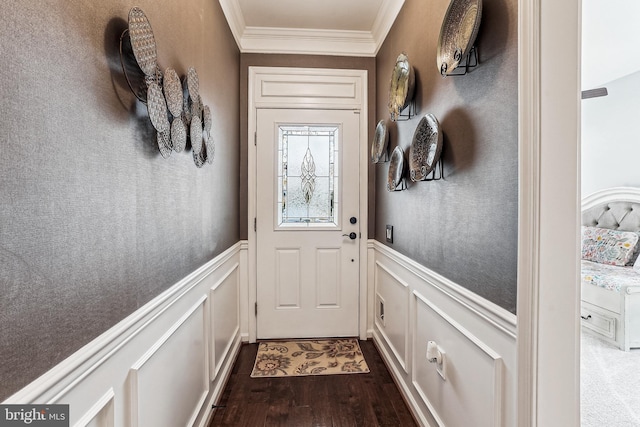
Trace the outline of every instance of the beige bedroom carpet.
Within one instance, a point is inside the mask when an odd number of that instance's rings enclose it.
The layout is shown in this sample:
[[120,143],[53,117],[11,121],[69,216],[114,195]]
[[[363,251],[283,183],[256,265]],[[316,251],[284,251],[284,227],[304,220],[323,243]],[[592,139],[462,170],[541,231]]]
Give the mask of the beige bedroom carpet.
[[633,349],[627,353],[591,334],[582,331],[581,352],[581,427],[635,427],[640,426],[640,349]]
[[362,353],[357,338],[342,338],[336,339],[299,340],[289,341],[260,341],[254,367],[250,377],[281,377],[362,373],[368,373],[369,369]]

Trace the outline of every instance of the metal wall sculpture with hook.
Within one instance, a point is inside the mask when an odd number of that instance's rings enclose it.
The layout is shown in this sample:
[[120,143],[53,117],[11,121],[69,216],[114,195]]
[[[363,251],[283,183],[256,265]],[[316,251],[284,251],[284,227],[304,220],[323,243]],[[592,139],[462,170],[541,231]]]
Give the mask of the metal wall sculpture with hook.
[[[137,99],[146,105],[151,123],[157,132],[157,142],[161,157],[168,158],[173,151],[180,152],[186,148],[187,142],[190,142],[195,165],[199,168],[206,163],[212,163],[215,149],[211,135],[212,119],[209,107],[203,105],[199,92],[199,85],[197,73],[193,67],[189,68],[186,76],[187,96],[183,96],[184,92],[183,85],[176,71],[170,67],[163,73],[157,63],[157,51],[156,44],[149,20],[140,8],[134,7],[128,13],[128,28],[123,31],[120,38],[120,58],[124,76],[130,89]],[[132,55],[144,78],[136,78],[131,61],[125,61]]]
[[[482,6],[482,0],[451,0],[443,21],[439,37],[437,52],[437,62],[438,70],[443,77],[454,75],[462,75],[478,64],[477,49],[474,49],[474,43],[477,36],[481,20]],[[462,65],[466,68],[464,73],[454,73],[455,69]]]
[[473,46],[467,55],[463,58],[460,61],[456,68],[452,71],[445,74],[441,73],[443,77],[450,76],[462,76],[467,74],[471,70],[477,67],[478,63],[478,51],[477,47]]
[[404,161],[404,152],[400,146],[396,146],[392,153],[389,165],[388,174],[387,191],[397,191],[406,189],[406,185],[404,179],[405,164]]
[[371,148],[371,162],[375,164],[375,163],[386,162],[389,160],[388,148],[389,136],[389,130],[384,120],[380,120],[377,125],[375,130],[374,137]]
[[438,180],[443,177],[441,154],[443,146],[443,134],[438,120],[433,114],[427,113],[419,122],[414,133],[409,153],[409,171],[410,177],[413,182]]
[[[390,84],[388,108],[389,106],[390,117],[392,121],[405,120],[409,120],[415,113],[415,103],[413,102],[415,89],[415,75],[413,67],[410,64],[406,53],[401,53],[397,58],[392,74]],[[400,114],[410,106],[408,113],[404,115]]]

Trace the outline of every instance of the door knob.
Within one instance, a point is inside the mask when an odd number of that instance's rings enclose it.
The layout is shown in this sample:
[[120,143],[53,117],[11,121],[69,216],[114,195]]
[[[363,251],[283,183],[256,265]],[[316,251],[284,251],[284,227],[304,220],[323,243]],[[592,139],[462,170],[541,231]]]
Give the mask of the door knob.
[[357,238],[357,234],[354,232],[352,232],[348,234],[343,234],[344,237],[348,237],[352,240],[355,240]]

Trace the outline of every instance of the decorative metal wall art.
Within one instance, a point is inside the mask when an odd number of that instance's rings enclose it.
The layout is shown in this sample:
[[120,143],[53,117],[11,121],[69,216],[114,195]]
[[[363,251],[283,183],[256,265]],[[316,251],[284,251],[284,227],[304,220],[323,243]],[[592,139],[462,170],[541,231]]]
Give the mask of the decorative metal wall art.
[[142,71],[149,77],[154,78],[157,70],[157,52],[155,40],[150,23],[143,11],[139,7],[135,7],[130,10],[128,18],[128,29],[132,47],[135,58]]
[[168,111],[164,95],[162,90],[156,81],[151,81],[148,83],[147,96],[147,107],[149,116],[152,124],[158,132],[164,132],[170,129],[170,123],[168,117]]
[[174,118],[171,124],[171,133],[170,137],[173,145],[173,150],[178,153],[183,151],[186,147],[187,139],[187,130],[182,116],[174,117]]
[[165,158],[169,158],[173,149],[170,137],[170,131],[158,131],[156,137],[159,150],[162,157]]
[[[157,47],[150,23],[143,11],[137,7],[130,9],[127,27],[120,37],[120,57],[124,75],[131,90],[140,101],[146,104],[151,123],[157,132],[157,142],[161,157],[168,158],[173,151],[182,152],[190,142],[195,165],[199,168],[206,163],[212,163],[215,149],[214,142],[211,136],[212,121],[211,112],[208,106],[204,106],[199,91],[199,82],[196,70],[192,67],[188,69],[186,77],[186,96],[179,76],[173,68],[167,68],[163,74],[157,63]],[[124,56],[130,47],[136,63],[145,76],[143,82],[134,82],[130,77]]]
[[371,150],[371,159],[372,163],[384,162],[388,161],[388,146],[389,136],[388,129],[384,120],[380,120],[377,125],[372,143]]
[[391,155],[388,172],[388,180],[387,187],[388,191],[393,191],[404,190],[405,188],[404,177],[403,179],[405,166],[404,161],[404,152],[400,146],[396,146]]
[[[429,113],[424,116],[419,122],[416,128],[410,148],[409,161],[409,172],[411,180],[415,182],[442,178],[442,167],[440,163],[443,142],[443,137],[438,120],[434,115]],[[440,176],[436,178],[436,166],[440,164]],[[433,177],[428,176],[433,172]]]
[[[387,190],[392,192],[407,189],[406,180],[410,178],[412,182],[439,180],[443,178],[443,164],[441,156],[443,147],[443,134],[438,120],[433,114],[429,113],[421,118],[415,130],[409,150],[408,165],[405,164],[404,151],[400,146],[396,146],[391,155],[388,169]],[[376,160],[373,155],[377,155],[377,138],[372,145],[372,160]],[[380,120],[379,125],[385,123]]]
[[179,77],[176,71],[172,68],[167,68],[164,73],[163,86],[165,96],[168,108],[173,117],[181,117],[183,108],[183,88]]
[[[437,52],[437,64],[440,74],[444,77],[451,75],[460,75],[453,72],[462,63],[466,65],[466,69],[477,65],[477,50],[473,48],[480,24],[482,9],[482,0],[451,0],[443,21],[439,37]],[[470,57],[473,52],[474,58]]]
[[[402,111],[409,106],[413,106],[413,101],[415,86],[415,76],[413,68],[410,64],[406,53],[401,53],[397,58],[392,74],[389,92],[389,100],[388,104],[391,121],[399,121]],[[410,119],[413,114],[411,107],[405,120]]]

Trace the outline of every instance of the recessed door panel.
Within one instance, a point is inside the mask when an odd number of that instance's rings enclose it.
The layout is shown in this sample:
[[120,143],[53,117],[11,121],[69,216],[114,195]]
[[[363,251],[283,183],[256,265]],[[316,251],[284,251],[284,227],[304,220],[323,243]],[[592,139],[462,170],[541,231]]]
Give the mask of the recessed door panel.
[[276,278],[277,300],[276,307],[280,309],[300,308],[300,251],[297,249],[280,249],[276,251]]
[[340,304],[341,274],[340,270],[341,248],[335,248],[333,249],[317,249],[317,262],[318,267],[316,284],[317,292],[317,308],[338,308]]

